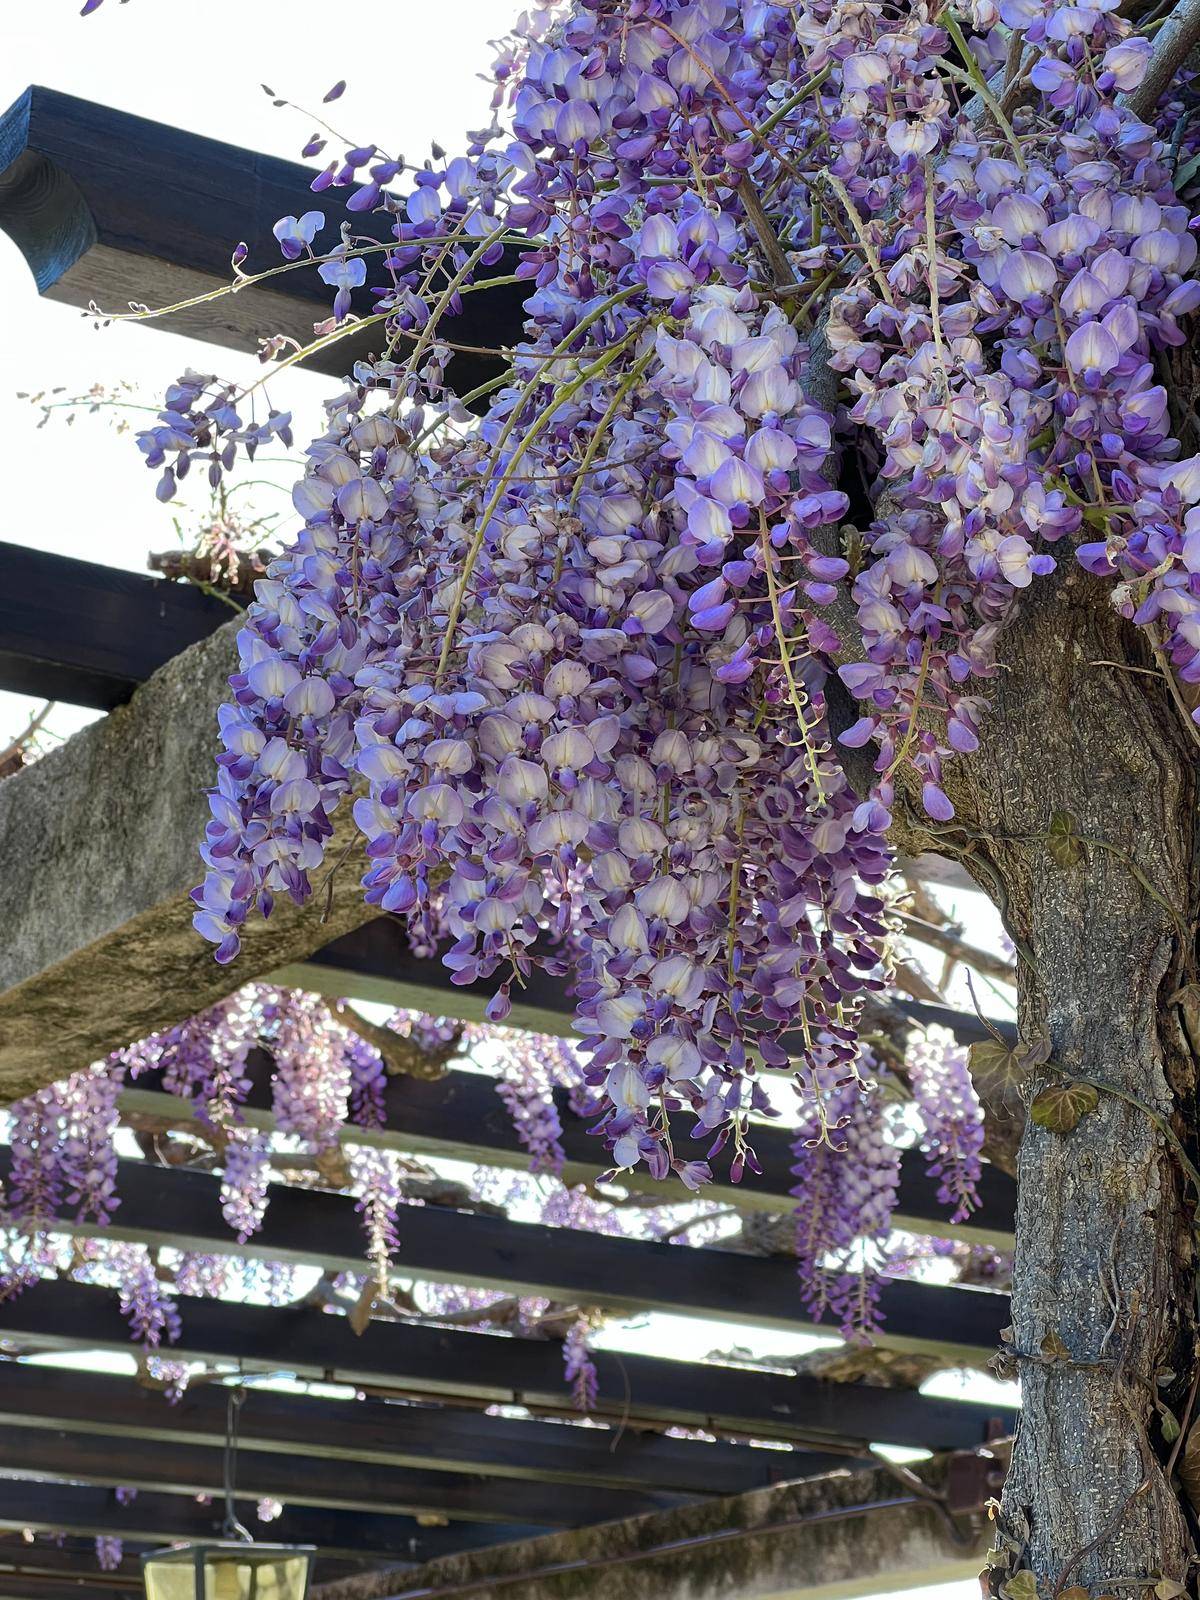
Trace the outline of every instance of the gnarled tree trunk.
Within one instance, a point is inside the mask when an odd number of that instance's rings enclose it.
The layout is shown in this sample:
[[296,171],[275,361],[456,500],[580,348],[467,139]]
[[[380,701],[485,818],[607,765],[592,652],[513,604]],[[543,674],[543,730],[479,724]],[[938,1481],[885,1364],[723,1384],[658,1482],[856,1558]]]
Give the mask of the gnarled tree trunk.
[[[1019,1373],[1024,1410],[1000,1520],[1004,1548],[994,1587],[1019,1568],[1030,1567],[1045,1598],[1072,1584],[1118,1593],[1127,1579],[1184,1578],[1197,1548],[1187,1514],[1166,1469],[1171,1449],[1155,1400],[1183,1412],[1194,1368],[1195,1313],[1194,1200],[1178,1153],[1156,1118],[1191,1149],[1197,1068],[1188,1022],[1198,884],[1196,825],[1197,744],[1140,634],[1120,622],[1101,586],[1066,561],[1055,579],[1025,602],[1007,635],[983,748],[955,766],[952,795],[958,815],[933,848],[961,847],[966,866],[996,901],[1021,952],[1020,1033],[1025,1045],[1046,1041],[1050,1059],[1032,1070],[1023,1098],[1075,1076],[1111,1085],[1071,1131],[1062,1134],[1028,1121],[1020,1145],[1011,1361]],[[1060,838],[1069,817],[1076,844]]]

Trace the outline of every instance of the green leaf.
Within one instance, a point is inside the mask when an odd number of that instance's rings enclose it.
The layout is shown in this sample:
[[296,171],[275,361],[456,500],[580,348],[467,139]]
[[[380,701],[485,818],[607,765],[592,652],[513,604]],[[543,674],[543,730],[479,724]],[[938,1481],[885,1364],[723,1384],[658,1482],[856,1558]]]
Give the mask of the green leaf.
[[1194,155],[1176,169],[1174,186],[1178,192],[1182,192],[1191,179],[1195,177],[1200,170],[1200,155]]
[[1156,1407],[1159,1415],[1162,1435],[1164,1442],[1168,1444],[1173,1444],[1180,1434],[1180,1425],[1173,1412],[1162,1403],[1158,1402]]
[[1031,1103],[1030,1114],[1035,1123],[1053,1133],[1064,1135],[1074,1130],[1082,1118],[1095,1109],[1099,1101],[1099,1093],[1092,1084],[1080,1082],[1071,1082],[1052,1086],[1040,1092]]
[[1076,866],[1083,860],[1083,846],[1077,835],[1074,819],[1070,813],[1059,811],[1052,814],[1047,835],[1047,849],[1053,861],[1060,867],[1066,869]]
[[1164,1577],[1154,1586],[1154,1593],[1158,1600],[1178,1600],[1187,1593],[1185,1586],[1173,1579]]
[[1000,1589],[1000,1593],[1004,1600],[1040,1600],[1036,1576],[1030,1569],[1023,1569],[1007,1579]]

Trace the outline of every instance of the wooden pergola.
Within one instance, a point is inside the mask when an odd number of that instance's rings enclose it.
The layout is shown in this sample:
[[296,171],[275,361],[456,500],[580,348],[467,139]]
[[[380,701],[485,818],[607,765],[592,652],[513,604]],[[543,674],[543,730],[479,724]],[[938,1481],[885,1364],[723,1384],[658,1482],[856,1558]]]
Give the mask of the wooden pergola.
[[[318,1580],[342,1600],[404,1594],[546,1597],[664,1592],[664,1560],[680,1592],[721,1599],[857,1592],[963,1573],[982,1548],[981,1506],[996,1484],[990,1444],[1013,1428],[1012,1412],[715,1359],[701,1363],[598,1351],[599,1402],[588,1426],[571,1411],[557,1343],[376,1316],[357,1334],[343,1315],[182,1297],[180,1341],[163,1354],[217,1365],[248,1380],[238,1463],[239,1494],[285,1504],[263,1537],[319,1546]],[[490,986],[452,987],[440,964],[414,959],[395,926],[360,903],[351,860],[320,911],[280,909],[230,974],[215,967],[187,924],[217,703],[234,655],[229,605],[194,588],[0,543],[0,688],[104,710],[109,716],[0,786],[0,917],[11,938],[0,958],[0,1099],[11,1101],[148,1032],[191,1015],[249,978],[479,1020]],[[268,239],[275,218],[310,204],[307,170],[36,88],[0,118],[0,225],[23,251],[41,293],[77,306],[172,302],[225,281],[230,241]],[[137,1549],[217,1532],[222,1465],[226,1396],[219,1384],[189,1390],[173,1407],[131,1379],[10,1361],[0,1362],[0,1530],[0,1600],[135,1594]],[[810,1332],[789,1258],[629,1240],[430,1204],[405,1209],[396,1274],[604,1308]],[[361,1224],[345,1195],[277,1185],[261,1232],[241,1246],[221,1218],[215,1176],[127,1159],[118,1172],[119,1208],[105,1236],[206,1253],[361,1272]],[[390,1079],[384,1131],[354,1135],[409,1153],[522,1169],[527,1158],[488,1080],[453,1070],[436,1080]],[[885,1347],[955,1364],[985,1362],[1009,1317],[1004,1293],[896,1279],[884,1289]],[[127,1326],[108,1292],[59,1280],[0,1305],[0,1355],[128,1350]],[[244,351],[263,327],[304,340],[323,309],[306,274],[288,274],[266,295],[224,297],[164,324]],[[765,1128],[756,1143],[766,1176],[713,1186],[711,1197],[744,1213],[787,1211],[788,1135]],[[980,1208],[958,1237],[1003,1248],[1011,1244],[1015,1184],[990,1167]],[[898,1226],[947,1233],[935,1186],[916,1152],[904,1156]],[[535,975],[511,1021],[543,1032],[568,1033],[572,1008],[560,982]],[[495,344],[515,335],[516,298],[474,296],[462,342]],[[603,1149],[561,1102],[567,1183],[593,1181],[604,1168]],[[180,1125],[192,1111],[147,1077],[121,1096],[122,1115]],[[905,1001],[896,1020],[944,1023],[965,1040],[984,1036],[979,1019]],[[900,1480],[870,1452],[872,1443],[929,1449],[936,1459]],[[256,1051],[246,1120],[270,1130],[269,1058]],[[253,1377],[280,1372],[338,1387],[339,1398],[254,1389]],[[89,1541],[98,1534],[126,1540],[120,1569],[98,1573]],[[64,1534],[61,1546],[22,1543],[22,1529]],[[348,355],[341,346],[323,359],[340,372]]]

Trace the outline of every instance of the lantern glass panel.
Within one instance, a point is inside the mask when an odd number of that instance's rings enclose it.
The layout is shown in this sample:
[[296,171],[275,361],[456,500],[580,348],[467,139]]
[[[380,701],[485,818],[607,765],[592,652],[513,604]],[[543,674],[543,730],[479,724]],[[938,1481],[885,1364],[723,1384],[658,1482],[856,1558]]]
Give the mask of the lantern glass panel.
[[314,1552],[312,1548],[229,1542],[203,1545],[183,1545],[145,1555],[142,1560],[146,1600],[305,1600]]

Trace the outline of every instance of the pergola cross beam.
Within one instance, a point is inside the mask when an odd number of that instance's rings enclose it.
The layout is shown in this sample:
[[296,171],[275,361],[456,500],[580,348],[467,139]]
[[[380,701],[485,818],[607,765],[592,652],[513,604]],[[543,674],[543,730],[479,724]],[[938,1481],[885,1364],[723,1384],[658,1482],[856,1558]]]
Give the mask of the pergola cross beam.
[[[615,1237],[428,1205],[403,1208],[392,1268],[400,1278],[475,1287],[628,1313],[658,1310],[707,1321],[747,1322],[805,1333],[828,1332],[807,1313],[798,1291],[794,1264],[789,1259]],[[64,1219],[62,1232],[106,1237],[200,1253],[217,1253],[347,1272],[362,1271],[361,1221],[351,1197],[280,1185],[271,1186],[262,1227],[245,1245],[236,1241],[221,1213],[219,1181],[208,1174],[123,1161],[118,1170],[119,1206],[103,1230]],[[987,1361],[1009,1316],[1007,1294],[893,1278],[883,1284],[880,1301],[883,1329],[878,1342],[887,1348],[931,1354],[949,1365]],[[10,1159],[0,1159],[0,1176],[7,1175]]]
[[[280,1371],[356,1386],[370,1393],[414,1396],[468,1406],[521,1405],[543,1413],[573,1411],[564,1386],[561,1347],[557,1342],[426,1324],[372,1319],[356,1334],[347,1317],[304,1307],[280,1309],[180,1295],[181,1339],[169,1350],[181,1359],[228,1364],[247,1373]],[[688,1361],[600,1350],[592,1352],[599,1382],[595,1417],[623,1428],[680,1426],[745,1437],[809,1443],[815,1450],[870,1441],[935,1450],[981,1445],[994,1429],[1011,1430],[1016,1413],[991,1406],[941,1399],[904,1390],[840,1383],[749,1365]],[[56,1281],[37,1285],[0,1306],[0,1344],[12,1351],[28,1350],[129,1352],[129,1331],[113,1295],[103,1289]]]
[[[40,1482],[15,1475],[23,1470],[19,1463],[7,1466],[0,1482],[0,1529],[133,1539],[143,1543],[162,1544],[176,1540],[208,1540],[221,1537],[225,1506],[220,1496],[206,1502],[186,1493],[141,1492],[128,1504],[117,1499],[116,1488],[91,1484]],[[530,1525],[462,1522],[424,1526],[417,1519],[380,1512],[366,1513],[314,1507],[288,1508],[270,1522],[258,1522],[253,1502],[238,1502],[238,1515],[263,1541],[315,1546],[322,1554],[355,1558],[369,1554],[380,1560],[409,1563],[532,1536],[542,1530]]]
[[[324,209],[329,225],[321,243],[335,244],[348,190],[315,196],[309,187],[317,171],[39,86],[32,86],[0,116],[0,227],[23,253],[39,293],[72,306],[122,313],[132,300],[158,310],[219,291],[232,281],[231,254],[240,240],[250,244],[246,273],[281,266],[271,233],[279,217]],[[280,334],[304,347],[331,311],[331,299],[314,266],[303,263],[256,288],[207,300],[146,324],[254,356],[261,338]],[[471,296],[459,320],[460,343],[489,348],[520,333],[523,288],[500,284],[485,296]],[[339,378],[355,360],[383,351],[386,342],[377,323],[352,339],[312,353],[305,364]],[[495,358],[457,353],[450,362],[451,382],[464,394],[498,371]],[[386,213],[354,213],[354,233],[386,242],[395,239]],[[355,311],[364,315],[373,305],[364,289],[355,294]],[[507,260],[491,269],[497,276],[512,272]]]
[[[548,1485],[706,1495],[737,1492],[821,1473],[856,1460],[855,1455],[827,1449],[765,1450],[723,1441],[674,1438],[636,1428],[623,1430],[484,1415],[442,1404],[393,1403],[371,1398],[342,1399],[281,1393],[243,1382],[238,1421],[239,1445],[250,1452],[312,1459],[314,1488],[327,1478],[340,1499],[356,1492],[340,1467],[418,1469],[428,1478],[443,1473]],[[193,1384],[168,1405],[160,1392],[123,1377],[12,1362],[0,1364],[0,1427],[59,1430],[104,1436],[106,1440],[213,1448],[222,1446],[226,1435],[228,1390],[223,1384]],[[368,1505],[387,1499],[387,1481],[375,1480]],[[305,1500],[303,1489],[285,1498]]]
[[[511,1115],[498,1097],[495,1080],[474,1072],[451,1070],[438,1079],[426,1080],[401,1075],[388,1078],[384,1094],[385,1122],[382,1128],[345,1127],[340,1142],[527,1172],[531,1156],[516,1134]],[[1015,1200],[1013,1180],[994,1167],[985,1167],[980,1186],[981,1205],[964,1224],[952,1224],[939,1194],[939,1180],[929,1175],[923,1154],[915,1148],[904,1150],[894,1227],[915,1232],[930,1232],[999,1249],[1011,1249]],[[704,1192],[704,1200],[748,1214],[787,1212],[795,1205],[790,1192],[791,1132],[767,1122],[753,1125],[750,1138],[763,1171],[746,1170],[740,1183],[729,1182],[719,1170]],[[564,1183],[591,1185],[612,1166],[601,1140],[587,1131],[594,1120],[573,1113],[565,1090],[553,1094],[562,1130],[560,1141],[566,1157],[560,1175]],[[188,1102],[144,1084],[144,1079],[120,1093],[121,1114],[135,1123],[194,1125],[194,1111]],[[664,1182],[634,1168],[621,1174],[621,1187],[662,1205],[677,1197]],[[240,1112],[246,1126],[270,1133],[278,1126],[261,1083]]]

